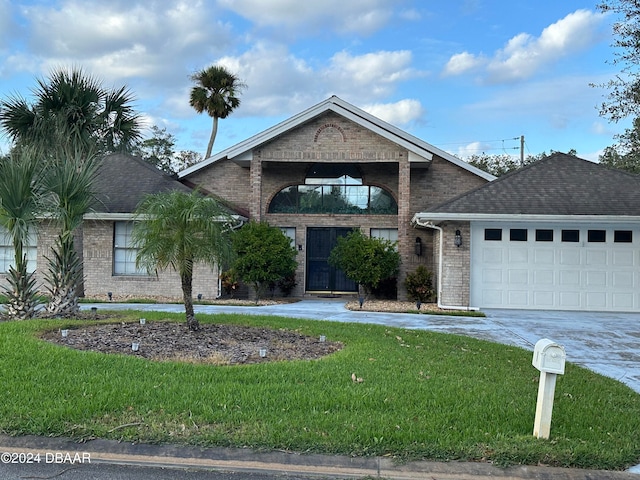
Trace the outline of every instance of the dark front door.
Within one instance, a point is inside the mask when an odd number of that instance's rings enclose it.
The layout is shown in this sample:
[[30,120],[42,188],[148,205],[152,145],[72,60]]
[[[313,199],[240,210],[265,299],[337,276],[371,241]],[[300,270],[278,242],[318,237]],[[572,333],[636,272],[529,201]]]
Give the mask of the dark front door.
[[332,249],[336,246],[338,237],[347,235],[353,228],[346,228],[332,227],[330,228],[311,227],[307,229],[307,268],[306,291],[329,292],[357,292],[357,286],[354,282],[348,279],[343,272],[329,265],[328,258]]

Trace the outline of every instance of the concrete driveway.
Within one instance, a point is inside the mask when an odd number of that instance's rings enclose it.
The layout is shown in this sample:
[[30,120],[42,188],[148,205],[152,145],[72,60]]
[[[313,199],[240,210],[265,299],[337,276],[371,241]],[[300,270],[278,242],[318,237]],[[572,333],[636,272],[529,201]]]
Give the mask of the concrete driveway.
[[[569,361],[620,381],[640,394],[640,313],[567,312],[512,310],[485,310],[486,317],[458,317],[431,315],[376,313],[361,311],[350,311],[344,308],[345,300],[325,299],[306,299],[296,303],[256,307],[246,307],[211,305],[196,305],[196,313],[232,313],[274,315],[332,321],[379,324],[412,329],[422,329],[463,335],[521,347],[531,350],[539,339],[548,338],[564,346]],[[106,304],[84,304],[83,310],[95,306],[101,309],[130,309],[184,312],[183,305],[139,305],[110,303]]]

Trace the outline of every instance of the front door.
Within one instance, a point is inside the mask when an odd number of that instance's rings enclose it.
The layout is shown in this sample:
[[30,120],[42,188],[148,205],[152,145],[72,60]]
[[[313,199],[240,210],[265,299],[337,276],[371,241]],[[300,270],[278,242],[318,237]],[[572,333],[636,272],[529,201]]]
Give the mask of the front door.
[[332,249],[336,246],[338,237],[345,236],[353,229],[346,227],[311,227],[307,229],[307,267],[306,290],[316,292],[357,292],[357,285],[346,277],[344,272],[333,267],[327,262]]

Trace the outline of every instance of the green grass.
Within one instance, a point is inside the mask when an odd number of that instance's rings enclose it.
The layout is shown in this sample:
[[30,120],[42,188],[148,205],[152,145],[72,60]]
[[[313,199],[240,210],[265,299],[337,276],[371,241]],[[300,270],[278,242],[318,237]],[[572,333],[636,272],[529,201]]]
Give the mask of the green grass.
[[[316,361],[277,362],[242,366],[219,366],[153,362],[131,356],[110,355],[72,350],[38,340],[37,333],[45,328],[82,328],[80,321],[40,320],[0,323],[0,431],[14,436],[23,434],[69,436],[77,439],[98,437],[130,441],[172,443],[211,446],[234,446],[349,455],[391,455],[403,459],[492,461],[502,465],[521,463],[608,469],[622,469],[640,461],[640,396],[620,383],[571,364],[558,379],[550,440],[537,439],[532,436],[538,373],[531,365],[532,352],[459,336],[367,325],[312,321],[267,316],[199,315],[200,322],[222,322],[292,329],[314,336],[323,334],[346,345],[340,352]],[[145,311],[147,322],[169,319],[182,322],[184,315]],[[352,373],[363,379],[362,384],[351,381]],[[128,312],[129,320],[137,320],[139,314]]]

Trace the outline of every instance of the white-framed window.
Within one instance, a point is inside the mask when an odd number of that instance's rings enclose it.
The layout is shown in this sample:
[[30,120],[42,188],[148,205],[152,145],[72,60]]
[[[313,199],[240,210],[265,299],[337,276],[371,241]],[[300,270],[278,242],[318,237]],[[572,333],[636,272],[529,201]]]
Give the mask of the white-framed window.
[[294,227],[280,227],[280,230],[289,238],[291,246],[295,247],[296,237],[295,239],[296,233],[296,228]]
[[113,275],[149,275],[145,268],[136,268],[136,262],[137,248],[133,247],[131,234],[133,229],[133,222],[121,221],[115,221],[114,226]]
[[398,242],[398,229],[388,228],[371,228],[370,233],[370,238],[379,238],[391,241],[392,242]]
[[[8,232],[4,227],[0,227],[0,273],[6,273],[9,271],[9,267],[14,265],[15,254],[12,239]],[[35,234],[29,234],[26,245],[24,245],[23,250],[27,257],[27,268],[28,272],[33,272],[36,270],[37,248],[37,239]]]

